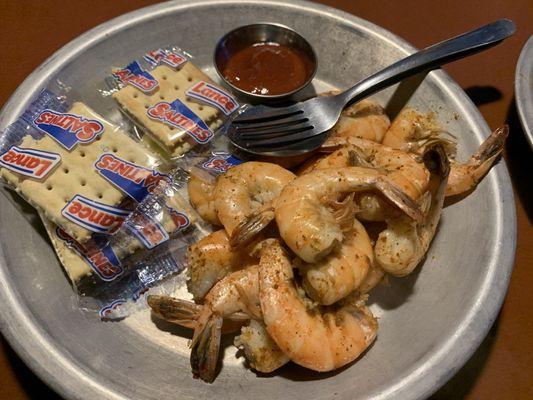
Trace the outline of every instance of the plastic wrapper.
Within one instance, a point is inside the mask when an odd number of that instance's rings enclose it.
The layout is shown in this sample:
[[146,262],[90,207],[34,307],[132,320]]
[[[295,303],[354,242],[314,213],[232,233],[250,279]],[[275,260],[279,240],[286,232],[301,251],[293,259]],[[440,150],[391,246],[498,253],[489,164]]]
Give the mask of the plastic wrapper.
[[[85,294],[102,285],[120,281],[131,274],[129,268],[136,268],[130,260],[145,249],[149,250],[178,236],[191,235],[198,219],[186,200],[173,196],[154,220],[137,213],[135,219],[128,218],[147,195],[155,192],[161,182],[167,182],[170,178],[166,172],[167,166],[160,156],[152,151],[119,126],[109,122],[81,101],[71,101],[72,94],[64,93],[60,96],[48,90],[43,90],[22,115],[0,135],[0,174],[3,183],[18,194],[37,209],[59,258],[78,293]],[[120,229],[123,224],[132,225],[137,228],[129,230],[133,235],[123,242],[110,240]]]
[[76,287],[79,293],[84,293],[88,287],[94,287],[104,282],[109,282],[121,279],[131,264],[130,260],[141,254],[157,250],[159,246],[175,239],[185,243],[196,240],[205,235],[205,225],[194,210],[178,192],[183,188],[177,177],[179,173],[168,174],[168,180],[160,181],[157,187],[138,204],[132,205],[130,213],[124,220],[122,224],[112,236],[100,237],[81,244],[62,229],[43,217],[43,222],[57,254],[67,273]]
[[[109,91],[129,120],[111,123],[60,84],[54,92],[44,89],[20,117],[0,135],[0,175],[4,183],[37,209],[57,254],[80,297],[82,308],[109,318],[119,318],[144,305],[143,294],[148,290],[167,291],[183,277],[179,274],[186,266],[186,247],[210,232],[189,203],[187,191],[188,162],[212,153],[215,146],[215,133],[239,107],[234,98],[216,86],[190,62],[190,57],[173,47],[150,52],[142,59],[113,72],[113,89]],[[218,159],[212,161],[215,166],[225,155],[217,151]],[[142,130],[130,130],[131,121]],[[182,153],[193,148],[184,159]]]
[[170,159],[177,158],[194,148],[200,147],[212,141],[218,128],[235,112],[239,109],[239,105],[233,96],[218,86],[194,64],[190,55],[176,47],[167,47],[151,51],[142,58],[133,61],[127,65],[113,70],[107,81],[110,90],[103,90],[104,95],[111,95],[116,101],[121,109],[140,130],[140,136],[146,134],[151,138],[146,142],[158,147],[164,156]]
[[[179,168],[169,173],[169,179],[159,183],[157,188],[138,204],[134,211],[128,216],[123,224],[104,246],[113,250],[113,254],[128,254],[128,249],[138,244],[141,235],[153,237],[154,246],[145,245],[144,249],[124,259],[117,258],[121,271],[119,278],[97,283],[87,280],[77,286],[82,295],[82,308],[89,311],[98,311],[102,318],[111,319],[124,317],[139,309],[146,307],[145,294],[150,288],[150,293],[170,295],[185,284],[185,275],[180,273],[187,267],[187,249],[190,244],[195,243],[211,231],[186,200],[186,182],[189,174]],[[172,235],[164,235],[153,226],[161,223],[169,216],[179,228]]]
[[[133,212],[127,217],[123,225],[117,230],[116,234],[109,238],[109,243],[118,253],[125,254],[127,249],[139,241],[144,236],[149,241],[142,240],[145,248],[150,250],[176,237],[187,241],[189,237],[206,235],[207,227],[193,208],[188,204],[186,191],[188,174],[179,168],[168,174],[169,179],[159,183],[157,188],[141,202],[137,206]],[[157,229],[168,219],[176,226],[175,232],[166,235],[165,230]]]
[[79,243],[85,243],[95,238],[112,235],[122,223],[131,210],[131,203],[143,198],[162,179],[166,179],[166,174],[158,170],[166,167],[160,157],[144,146],[120,127],[110,123],[81,101],[72,101],[64,95],[59,96],[45,89],[15,122],[0,134],[0,178],[50,221],[59,226]]
[[182,273],[186,267],[187,242],[176,239],[167,242],[156,251],[143,252],[131,259],[124,275],[121,279],[109,282],[104,282],[96,286],[88,288],[80,298],[80,308],[87,312],[96,313],[103,319],[121,319],[147,307],[146,294],[172,295],[178,290],[185,285],[185,277]]

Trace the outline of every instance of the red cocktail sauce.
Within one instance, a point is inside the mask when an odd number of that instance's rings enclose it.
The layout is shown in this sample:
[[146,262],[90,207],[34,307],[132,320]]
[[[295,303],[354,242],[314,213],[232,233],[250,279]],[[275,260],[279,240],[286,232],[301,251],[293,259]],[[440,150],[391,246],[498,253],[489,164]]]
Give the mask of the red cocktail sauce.
[[303,85],[313,72],[313,63],[306,54],[299,50],[271,42],[263,42],[248,46],[237,52],[229,59],[222,72],[226,79],[238,88],[253,94],[272,95],[284,94],[292,91]]

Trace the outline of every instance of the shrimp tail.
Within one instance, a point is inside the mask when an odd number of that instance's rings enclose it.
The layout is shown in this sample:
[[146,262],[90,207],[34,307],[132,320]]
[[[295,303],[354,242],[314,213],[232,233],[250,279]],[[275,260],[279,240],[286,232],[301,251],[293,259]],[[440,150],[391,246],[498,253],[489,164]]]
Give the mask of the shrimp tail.
[[202,309],[202,306],[189,301],[175,298],[169,296],[149,295],[147,301],[153,312],[156,316],[166,321],[179,324],[180,325],[192,329],[196,329],[196,322]]
[[251,216],[245,221],[236,227],[231,234],[229,241],[232,247],[241,247],[250,243],[254,237],[266,227],[273,220],[275,215],[273,207],[268,207]]
[[432,175],[432,178],[434,175],[439,183],[438,186],[439,187],[438,194],[440,196],[451,170],[449,160],[444,148],[441,144],[437,144],[427,149],[423,156],[424,163]]
[[395,205],[401,210],[408,216],[419,223],[423,218],[423,214],[418,204],[410,197],[391,183],[383,179],[379,179],[376,184],[376,188],[385,195],[385,197]]
[[490,169],[502,152],[504,147],[505,141],[509,133],[508,125],[504,125],[493,132],[481,145],[466,164],[454,164],[450,174],[448,185],[446,189],[446,196],[458,195],[469,191],[478,184]]
[[469,164],[476,166],[474,174],[475,184],[477,184],[493,165],[496,159],[500,156],[503,151],[504,145],[509,133],[509,129],[507,125],[504,125],[493,132],[481,145],[476,152],[471,158]]
[[443,205],[448,177],[450,173],[450,163],[443,144],[437,144],[426,150],[423,156],[425,165],[431,173],[428,191],[419,200],[424,213],[424,220],[416,227],[419,239],[418,244],[418,251],[407,270],[408,274],[421,262],[428,250],[430,244],[434,237],[442,212]]
[[431,174],[428,190],[420,199],[421,206],[424,211],[424,220],[420,228],[426,231],[427,238],[423,242],[423,253],[426,252],[433,237],[442,212],[446,188],[449,175],[451,170],[450,163],[444,148],[441,144],[438,144],[427,150],[423,157],[426,166]]
[[493,132],[481,145],[476,152],[472,157],[473,160],[477,160],[478,164],[482,164],[488,161],[494,160],[494,158],[501,154],[507,137],[509,133],[509,129],[507,125],[504,125]]
[[221,333],[223,320],[221,316],[213,314],[207,320],[207,321],[196,329],[193,340],[191,344],[191,350],[190,363],[192,368],[193,376],[201,379],[206,382],[210,383],[214,381],[216,374],[217,365],[220,346]]

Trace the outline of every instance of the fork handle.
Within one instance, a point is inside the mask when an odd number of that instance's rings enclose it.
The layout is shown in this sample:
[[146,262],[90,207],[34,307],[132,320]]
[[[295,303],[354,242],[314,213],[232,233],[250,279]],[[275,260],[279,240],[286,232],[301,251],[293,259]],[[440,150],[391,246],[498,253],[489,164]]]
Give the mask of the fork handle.
[[493,46],[515,33],[515,25],[511,20],[501,19],[477,29],[428,47],[397,62],[361,81],[337,96],[344,101],[346,106],[371,95],[404,79],[420,72],[433,70],[447,63],[481,51]]

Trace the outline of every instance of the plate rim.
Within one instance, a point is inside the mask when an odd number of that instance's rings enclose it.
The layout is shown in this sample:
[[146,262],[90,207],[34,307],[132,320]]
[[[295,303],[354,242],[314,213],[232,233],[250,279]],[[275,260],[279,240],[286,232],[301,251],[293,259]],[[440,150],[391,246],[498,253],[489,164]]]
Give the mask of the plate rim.
[[[477,348],[494,322],[505,297],[514,261],[516,242],[516,212],[510,177],[503,161],[494,168],[489,177],[497,196],[503,202],[499,210],[500,221],[505,221],[505,241],[500,243],[500,251],[496,254],[499,267],[489,271],[471,309],[465,317],[460,329],[443,343],[438,352],[433,354],[407,377],[385,391],[371,396],[373,400],[394,398],[417,399],[427,397],[436,391],[462,367]],[[0,245],[0,300],[4,305],[0,310],[0,329],[7,340],[27,365],[46,383],[62,396],[68,398],[94,398],[127,399],[123,395],[107,387],[101,377],[95,377],[56,343],[38,323],[27,307],[21,301],[15,286],[10,286],[2,247]],[[24,80],[10,97],[0,112],[0,126],[5,126],[14,120],[22,108],[35,93],[35,87],[42,87],[60,66],[93,44],[102,40],[109,34],[165,13],[190,8],[221,4],[255,4],[250,0],[201,0],[191,3],[186,0],[175,0],[132,11],[105,22],[82,34],[62,47],[40,65]],[[319,14],[323,14],[355,24],[380,36],[407,54],[417,49],[403,39],[381,27],[354,15],[325,5],[299,0],[269,0],[261,3],[280,7],[305,9]],[[490,130],[477,108],[459,86],[443,70],[431,72],[433,78],[442,84],[443,89],[459,97],[473,123],[487,136]],[[433,367],[429,375],[427,365]],[[64,379],[66,374],[75,379]],[[406,379],[410,385],[405,386]]]
[[519,56],[515,73],[515,101],[520,121],[527,139],[531,148],[533,148],[533,61],[533,35],[531,35],[524,45]]

